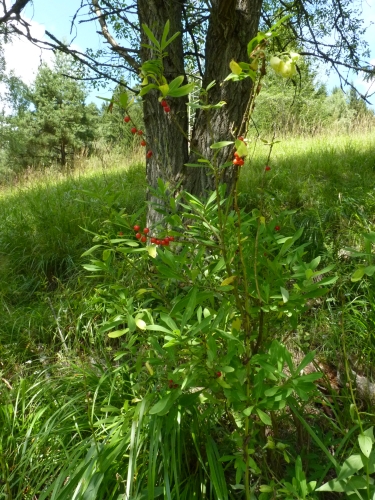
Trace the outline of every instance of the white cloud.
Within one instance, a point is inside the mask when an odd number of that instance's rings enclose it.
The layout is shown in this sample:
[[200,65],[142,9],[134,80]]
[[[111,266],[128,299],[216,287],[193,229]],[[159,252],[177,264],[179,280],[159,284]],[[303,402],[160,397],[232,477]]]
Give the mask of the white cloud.
[[[14,37],[12,41],[4,45],[4,51],[7,73],[11,70],[27,84],[31,84],[34,80],[39,66],[43,62],[48,64],[52,62],[53,58],[53,53],[49,50],[44,50],[34,45],[24,37]],[[44,26],[32,20],[27,20],[30,25],[30,29],[33,37],[41,40],[45,40],[45,30]]]

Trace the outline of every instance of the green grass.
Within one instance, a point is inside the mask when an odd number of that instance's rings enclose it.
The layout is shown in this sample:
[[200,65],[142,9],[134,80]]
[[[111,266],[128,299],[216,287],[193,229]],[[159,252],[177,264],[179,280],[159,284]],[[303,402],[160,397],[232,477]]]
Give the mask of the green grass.
[[[0,192],[0,302],[2,310],[0,317],[0,342],[18,342],[26,352],[26,346],[34,346],[39,343],[52,342],[55,337],[56,323],[53,310],[64,324],[76,323],[82,313],[79,306],[88,290],[93,286],[89,280],[85,281],[85,273],[82,267],[81,254],[92,245],[92,232],[99,231],[103,221],[113,213],[121,210],[131,214],[142,206],[145,196],[144,166],[138,165],[102,170],[90,169],[86,172],[77,172],[73,175],[63,176],[50,171],[43,175],[39,172],[32,180],[28,179],[18,185],[4,188]],[[69,327],[66,335],[73,330],[76,336],[75,328]],[[52,309],[50,301],[54,304]]]
[[[93,232],[121,230],[116,217],[119,212],[135,213],[144,205],[146,186],[143,164],[123,165],[107,158],[65,175],[52,171],[30,174],[16,184],[3,186],[0,192],[0,468],[2,475],[0,496],[10,490],[14,499],[31,499],[45,491],[56,477],[60,477],[60,487],[77,463],[82,464],[87,453],[87,467],[95,471],[98,449],[102,444],[114,461],[108,472],[108,481],[100,486],[103,498],[116,498],[128,473],[124,468],[136,458],[127,456],[127,441],[120,443],[117,429],[130,424],[135,406],[130,413],[121,409],[128,399],[137,396],[133,381],[128,380],[125,367],[114,370],[112,351],[116,351],[118,343],[97,332],[105,314],[93,294],[101,280],[89,278],[83,267],[82,253],[93,245]],[[360,259],[353,259],[340,252],[348,246],[363,247],[363,233],[374,231],[375,185],[375,137],[369,134],[361,136],[302,138],[289,139],[275,145],[270,162],[271,171],[264,172],[269,149],[259,143],[251,163],[243,167],[240,184],[241,202],[247,209],[260,208],[266,216],[282,209],[290,210],[293,224],[304,227],[304,241],[310,243],[306,250],[313,256],[321,255],[323,264],[334,263],[340,277],[327,301],[314,303],[292,338],[300,345],[316,347],[327,361],[336,361],[340,358],[344,320],[346,347],[359,366],[375,361],[375,301],[372,278],[353,284],[349,278]],[[178,467],[194,475],[195,465],[184,462],[182,451],[172,448],[182,434],[185,445],[199,454],[190,414],[181,419],[176,414],[176,428],[164,439],[172,439],[170,449],[176,453]],[[158,423],[150,421],[142,432],[133,436],[139,447],[138,459],[147,462],[146,435]],[[198,499],[199,492],[193,478],[184,488]],[[168,467],[175,462],[166,454],[168,450],[159,448]],[[151,440],[156,451],[162,441]],[[350,421],[349,412],[343,411],[343,419]],[[64,351],[61,334],[69,351]],[[140,483],[147,484],[147,476]]]

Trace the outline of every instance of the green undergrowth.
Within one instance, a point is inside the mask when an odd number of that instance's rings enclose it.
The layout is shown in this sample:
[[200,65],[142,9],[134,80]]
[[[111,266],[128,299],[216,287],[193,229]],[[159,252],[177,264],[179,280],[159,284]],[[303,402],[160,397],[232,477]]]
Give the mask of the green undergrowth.
[[[129,471],[122,470],[129,443],[119,438],[121,426],[131,426],[135,406],[130,406],[142,392],[142,386],[128,377],[128,369],[117,352],[122,348],[120,339],[110,339],[100,329],[107,316],[115,314],[104,305],[112,297],[121,302],[120,291],[127,287],[130,294],[137,289],[137,272],[115,275],[107,296],[100,292],[101,278],[92,276],[81,266],[89,260],[80,256],[93,245],[93,233],[107,232],[114,237],[123,229],[119,222],[118,213],[136,214],[144,205],[146,187],[143,164],[126,168],[85,169],[63,176],[52,172],[2,188],[0,195],[0,467],[1,474],[0,498],[33,499],[48,489],[63,467],[67,468],[59,477],[61,489],[68,473],[67,463],[88,464],[92,474],[97,466],[96,457],[103,446],[108,454],[108,488],[102,498],[126,498],[117,495],[122,489]],[[269,164],[271,170],[265,171],[269,149],[258,142],[251,165],[243,166],[240,182],[240,201],[247,213],[257,207],[268,219],[283,211],[288,215],[283,219],[290,229],[304,228],[301,242],[306,244],[307,258],[320,257],[320,268],[334,264],[338,279],[327,296],[312,301],[297,328],[287,332],[284,339],[298,352],[315,347],[321,360],[341,368],[345,348],[350,355],[351,367],[368,376],[373,375],[368,367],[375,361],[375,301],[372,276],[352,282],[353,271],[361,264],[372,264],[372,249],[354,257],[351,248],[360,253],[365,247],[365,235],[374,232],[375,178],[375,138],[369,134],[365,136],[294,138],[275,144]],[[149,433],[161,437],[155,448],[159,446],[165,433],[170,442],[163,450],[166,463],[175,460],[191,479],[185,490],[198,500],[200,493],[195,490],[194,475],[205,438],[199,435],[200,420],[211,419],[215,437],[230,450],[231,437],[222,430],[230,427],[229,416],[192,414],[175,415],[170,429],[149,428]],[[338,439],[351,426],[350,393],[345,387],[330,409],[337,418],[335,432],[324,437],[327,417],[312,411],[308,421],[319,439]],[[288,431],[296,424],[287,419],[280,432],[292,448],[296,443],[314,478],[318,478],[330,467],[324,462],[321,466],[320,453],[304,428],[297,426],[297,438]],[[139,457],[146,463],[146,436],[131,434],[130,439],[137,439]],[[191,462],[185,464],[183,451],[174,446],[182,441],[186,446]],[[355,446],[349,439],[341,451],[350,453]],[[73,491],[62,500],[73,498]],[[285,469],[288,475],[294,464]],[[143,346],[132,346],[135,352]],[[364,411],[367,402],[360,402]],[[309,444],[303,452],[304,441]]]
[[122,210],[128,213],[138,210],[145,197],[144,169],[142,165],[135,165],[130,168],[82,172],[59,177],[48,171],[44,176],[40,173],[31,181],[25,181],[15,186],[5,187],[0,193],[0,303],[3,311],[0,317],[0,344],[14,343],[22,347],[22,352],[27,352],[26,346],[33,348],[39,343],[53,344],[57,326],[61,324],[69,343],[85,337],[90,328],[86,325],[80,333],[80,318],[88,312],[82,305],[85,297],[93,285],[93,280],[87,280],[83,271],[80,256],[92,244],[92,232],[99,230],[104,219],[110,218],[112,213]]

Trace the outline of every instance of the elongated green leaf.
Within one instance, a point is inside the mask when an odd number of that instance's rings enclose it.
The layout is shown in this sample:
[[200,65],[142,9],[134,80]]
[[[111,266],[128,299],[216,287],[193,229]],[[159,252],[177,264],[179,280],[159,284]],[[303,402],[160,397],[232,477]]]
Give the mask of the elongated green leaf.
[[100,245],[95,245],[83,253],[81,256],[82,257],[90,255],[98,248],[102,247],[104,245],[102,245],[98,244]]
[[168,19],[165,24],[161,40],[161,50],[164,50],[167,39],[169,33],[170,27],[170,23],[169,19]]
[[296,370],[296,373],[300,373],[308,364],[312,362],[315,356],[316,352],[317,351],[310,351],[302,360],[298,366]]
[[283,301],[284,303],[288,302],[289,298],[289,293],[285,288],[281,287],[280,286],[280,290],[282,295]]
[[149,411],[150,414],[156,414],[160,416],[167,414],[175,401],[177,400],[182,393],[181,389],[176,389],[171,392],[165,396],[152,407]]
[[146,330],[154,331],[158,331],[166,333],[172,334],[172,331],[162,326],[158,325],[147,325]]
[[108,337],[113,338],[117,338],[122,336],[128,332],[129,330],[130,329],[126,328],[125,329],[113,331],[113,332],[108,333]]
[[226,147],[226,146],[234,144],[234,141],[219,141],[221,142],[214,143],[209,147],[212,149],[220,149]]
[[147,25],[143,23],[142,26],[143,29],[148,38],[149,38],[156,47],[160,49],[160,45],[158,41],[155,37],[154,35]]
[[358,471],[364,467],[364,464],[361,455],[357,454],[348,457],[343,464],[337,478],[338,480],[342,480],[347,478],[358,472]]
[[210,477],[218,500],[228,500],[228,492],[226,482],[222,465],[220,461],[219,462],[220,458],[216,444],[212,438],[210,437],[207,442],[206,447],[207,457],[209,465]]
[[139,93],[140,96],[142,96],[146,94],[152,89],[158,89],[159,87],[157,85],[153,84],[149,84],[145,86],[144,86]]
[[256,408],[256,412],[258,415],[261,421],[266,425],[271,426],[272,424],[271,418],[270,418],[268,414],[258,408]]
[[97,471],[91,478],[89,484],[82,497],[81,496],[82,500],[92,500],[96,498],[97,498],[97,494],[100,486],[104,478],[104,474],[105,473]]
[[181,330],[183,329],[187,322],[192,316],[194,312],[195,308],[197,304],[197,288],[193,286],[193,289],[189,292],[188,297],[189,297],[189,301],[184,312],[181,322]]
[[168,95],[172,97],[181,97],[186,95],[190,93],[194,90],[195,86],[195,84],[194,83],[190,83],[188,84],[187,84],[174,90],[169,89]]
[[169,83],[169,89],[173,91],[174,90],[178,89],[183,82],[184,78],[185,77],[181,75],[177,77]]
[[182,33],[179,32],[177,32],[169,38],[162,46],[162,50],[163,50],[169,45]]

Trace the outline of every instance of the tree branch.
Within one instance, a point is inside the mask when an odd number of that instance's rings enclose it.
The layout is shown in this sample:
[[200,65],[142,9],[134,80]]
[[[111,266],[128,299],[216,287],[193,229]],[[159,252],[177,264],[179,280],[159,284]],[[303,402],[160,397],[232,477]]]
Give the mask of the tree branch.
[[20,16],[20,13],[31,0],[16,0],[16,1],[13,5],[10,10],[6,11],[4,7],[4,11],[5,13],[3,17],[0,17],[0,24],[2,24],[8,22],[12,17],[13,15],[17,20]]
[[94,11],[98,19],[99,23],[101,27],[102,34],[107,41],[111,45],[111,49],[116,52],[125,59],[128,64],[136,70],[139,66],[136,60],[131,56],[129,54],[127,49],[119,45],[109,32],[105,19],[105,15],[102,14],[98,1],[99,0],[92,0],[92,4],[94,8]]

